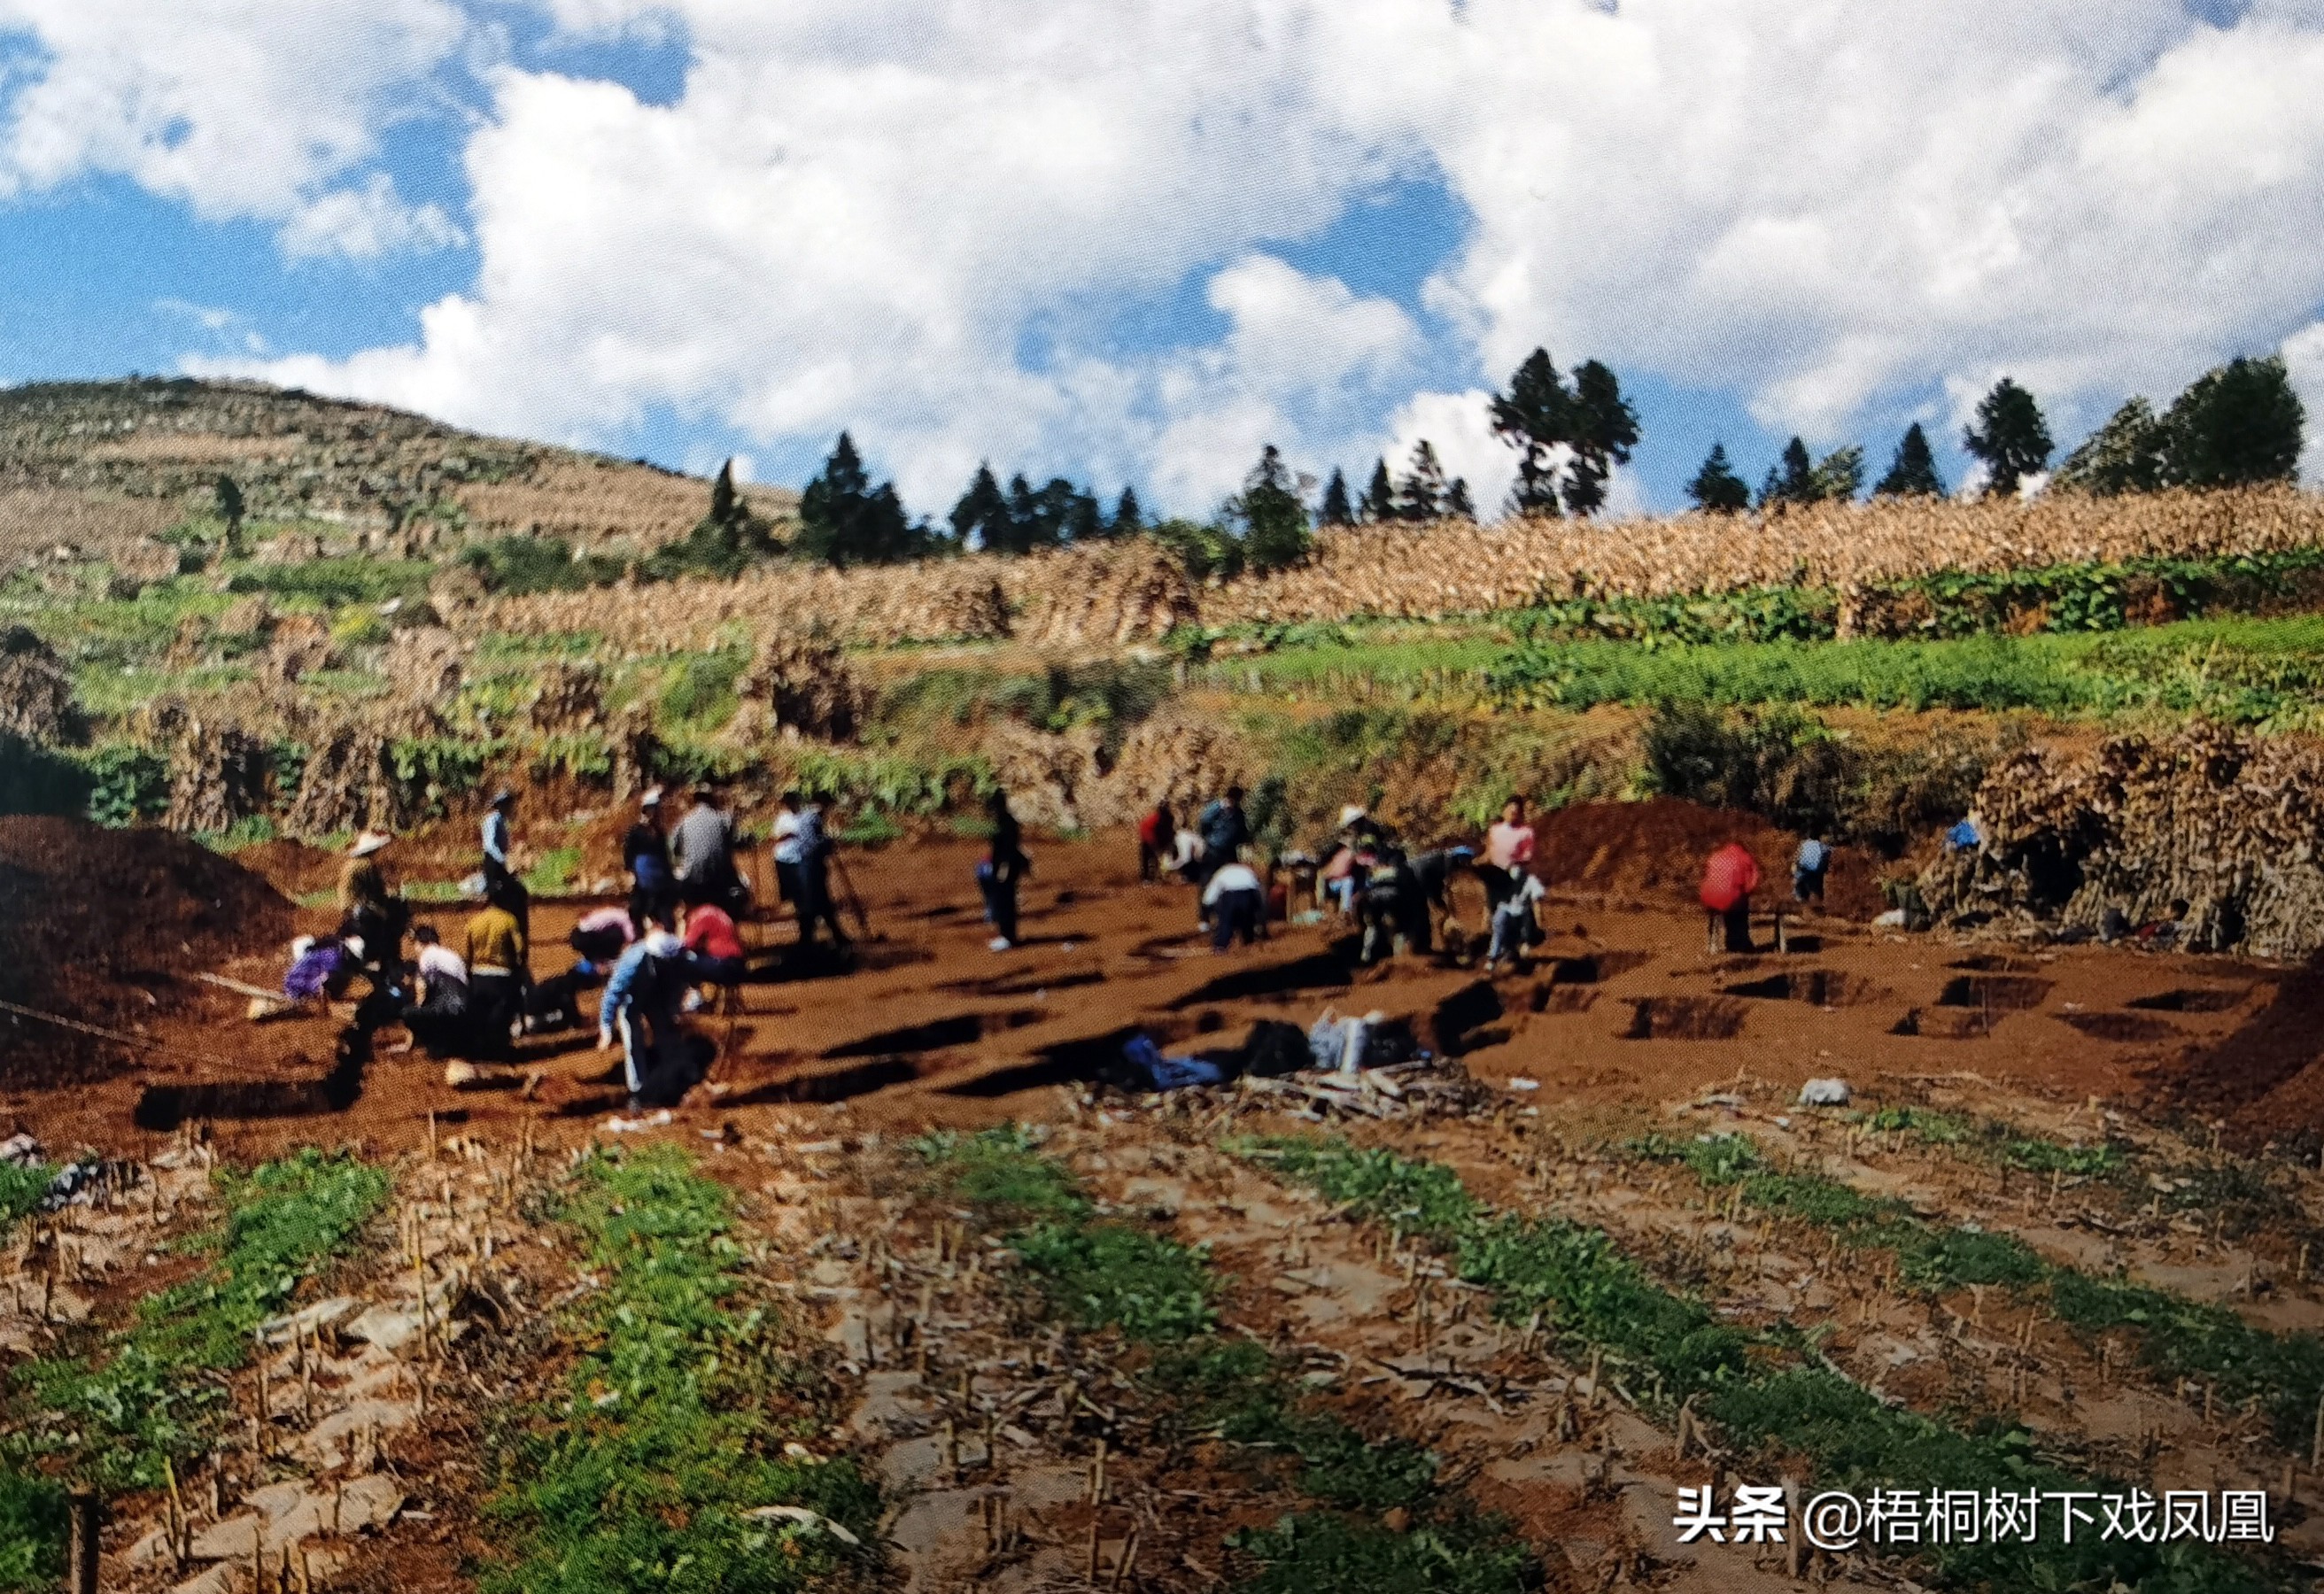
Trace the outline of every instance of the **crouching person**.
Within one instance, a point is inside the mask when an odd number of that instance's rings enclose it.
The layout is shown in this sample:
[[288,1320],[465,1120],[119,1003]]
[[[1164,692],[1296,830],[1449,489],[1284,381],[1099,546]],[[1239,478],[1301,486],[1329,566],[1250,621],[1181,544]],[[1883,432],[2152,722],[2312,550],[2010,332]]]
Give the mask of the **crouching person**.
[[1263,936],[1266,908],[1266,887],[1259,874],[1250,863],[1250,849],[1245,848],[1241,855],[1215,870],[1203,891],[1202,904],[1212,928],[1213,951],[1223,954],[1239,935],[1247,946]]
[[630,1110],[674,1104],[700,1077],[692,1045],[680,1022],[680,1006],[691,975],[683,944],[669,928],[658,924],[622,954],[605,987],[599,1012],[599,1051],[612,1050],[617,1036],[622,1047]]

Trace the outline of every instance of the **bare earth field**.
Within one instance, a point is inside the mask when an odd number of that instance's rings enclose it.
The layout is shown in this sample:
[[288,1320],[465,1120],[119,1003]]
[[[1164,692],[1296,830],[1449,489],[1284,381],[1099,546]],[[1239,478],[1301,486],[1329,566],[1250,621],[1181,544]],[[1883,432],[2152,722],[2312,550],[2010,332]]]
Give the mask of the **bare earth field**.
[[[2314,1169],[2232,1156],[2304,1126],[2242,1121],[2224,1150],[2190,1101],[2227,1117],[2301,1076],[2274,1038],[2271,1078],[2236,1088],[2236,1037],[2282,1028],[2283,967],[2092,947],[2037,948],[1868,931],[1853,859],[1834,881],[1851,914],[1793,920],[1786,953],[1708,954],[1688,856],[1637,857],[1655,826],[1635,815],[1546,823],[1545,856],[1563,861],[1531,967],[1494,980],[1443,957],[1360,970],[1340,926],[1281,927],[1261,946],[1213,956],[1182,888],[1139,885],[1126,838],[1037,845],[1019,951],[988,952],[965,843],[903,844],[847,859],[873,933],[847,964],[795,954],[788,922],[749,926],[761,971],[736,1013],[697,1016],[720,1054],[708,1087],[664,1123],[620,1128],[619,1075],[586,1031],[540,1039],[487,1088],[455,1092],[419,1053],[339,1055],[337,1017],[246,1025],[239,996],[191,981],[198,967],[265,986],[280,979],[279,913],[226,956],[159,958],[143,997],[106,1007],[151,1048],[45,1069],[30,1019],[10,1032],[0,1127],[135,1169],[120,1193],[46,1221],[51,1299],[34,1304],[30,1259],[0,1301],[0,1360],[124,1318],[185,1265],[167,1242],[203,1221],[209,1167],[349,1143],[395,1182],[374,1238],[300,1289],[302,1317],[226,1380],[241,1423],[178,1488],[117,1494],[105,1540],[107,1589],[470,1589],[505,1550],[505,1525],[481,1511],[495,1414],[554,1392],[579,1353],[561,1323],[605,1273],[549,1212],[590,1146],[678,1145],[733,1198],[732,1232],[813,1380],[791,1442],[877,1481],[883,1561],[839,1574],[909,1589],[1208,1589],[1272,1574],[1253,1540],[1320,1486],[1171,1404],[1156,1344],[1028,1304],[1024,1238],[933,1159],[923,1135],[1022,1124],[1099,1212],[1206,1256],[1216,1341],[1265,1346],[1313,1410],[1379,1447],[1425,1447],[1438,1488],[1500,1519],[1548,1588],[1788,1589],[1800,1578],[1913,1588],[1895,1557],[1675,1541],[1678,1488],[1798,1468],[1721,1451],[1645,1362],[1591,1353],[1495,1304],[1424,1226],[1314,1189],[1253,1151],[1254,1136],[1330,1134],[1451,1168],[1479,1202],[1600,1230],[1649,1278],[1752,1334],[1809,1328],[1820,1362],[1896,1407],[1951,1423],[2001,1411],[2091,1472],[2164,1488],[2268,1489],[2282,1557],[2318,1553],[2308,1450],[2272,1432],[2260,1406],[2156,1368],[2008,1288],[1917,1284],[1834,1229],[1678,1159],[1702,1135],[1748,1135],[1761,1158],[1972,1233],[2014,1236],[2047,1265],[2217,1304],[2276,1335],[2324,1326],[2308,1248],[2319,1217]],[[1307,1026],[1325,1009],[1406,1018],[1432,1061],[1348,1093],[1298,1078],[1136,1098],[1088,1083],[1140,1030],[1171,1051],[1231,1050],[1262,1018]],[[2070,1150],[2112,1146],[2140,1176],[2115,1179],[2070,1159],[2048,1170],[1910,1126],[1957,1119]],[[579,900],[537,905],[535,973],[559,972]],[[1803,1082],[1836,1075],[1857,1092],[1847,1111],[1796,1106]],[[318,866],[285,844],[263,856],[284,887],[310,892]],[[1442,1506],[1351,1506],[1394,1536]],[[2186,1169],[2266,1170],[2198,1189]]]

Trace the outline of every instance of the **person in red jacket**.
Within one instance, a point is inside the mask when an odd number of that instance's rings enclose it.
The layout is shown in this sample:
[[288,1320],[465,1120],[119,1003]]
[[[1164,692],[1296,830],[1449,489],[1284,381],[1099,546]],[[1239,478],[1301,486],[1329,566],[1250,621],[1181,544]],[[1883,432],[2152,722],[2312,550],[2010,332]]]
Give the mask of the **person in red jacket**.
[[687,906],[682,922],[682,946],[689,979],[699,985],[733,987],[742,982],[746,971],[745,951],[732,917],[703,889],[689,893],[696,898]]
[[1138,826],[1139,878],[1142,882],[1154,882],[1167,866],[1176,845],[1176,828],[1173,813],[1166,798],[1161,798],[1140,820]]
[[1760,870],[1751,852],[1738,843],[1730,843],[1712,852],[1706,862],[1699,898],[1715,924],[1723,921],[1725,950],[1730,953],[1748,953],[1753,950],[1749,924],[1750,898],[1760,883]]

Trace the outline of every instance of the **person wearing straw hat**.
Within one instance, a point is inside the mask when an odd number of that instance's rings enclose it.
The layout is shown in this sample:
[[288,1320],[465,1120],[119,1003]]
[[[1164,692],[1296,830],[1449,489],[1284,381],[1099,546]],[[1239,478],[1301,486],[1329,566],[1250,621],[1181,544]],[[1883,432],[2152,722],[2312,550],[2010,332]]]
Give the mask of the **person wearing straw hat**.
[[407,920],[405,906],[390,888],[378,857],[392,839],[383,832],[365,831],[352,843],[339,884],[338,905],[341,916],[338,936],[343,944],[353,939],[360,942],[364,950],[356,962],[369,974],[401,964],[402,939]]
[[650,788],[640,798],[640,816],[624,835],[622,845],[622,865],[632,880],[628,911],[635,935],[644,935],[651,920],[674,913],[678,891],[668,837],[662,827],[662,788],[657,786]]

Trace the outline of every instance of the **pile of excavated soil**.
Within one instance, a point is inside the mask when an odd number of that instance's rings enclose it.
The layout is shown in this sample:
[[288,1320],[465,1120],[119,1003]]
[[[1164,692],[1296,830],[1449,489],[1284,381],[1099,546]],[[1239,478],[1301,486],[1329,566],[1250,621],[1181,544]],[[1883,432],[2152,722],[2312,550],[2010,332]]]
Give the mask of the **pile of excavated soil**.
[[[0,817],[0,1000],[106,1027],[124,1029],[190,1001],[193,972],[284,943],[293,932],[292,906],[260,876],[184,837],[161,830],[109,830],[71,819]],[[85,1035],[12,1013],[0,1016],[0,1080],[34,1073],[47,1080],[88,1075],[101,1056],[118,1056],[118,1049]]]
[[2211,1047],[2191,1050],[2156,1082],[2158,1097],[2172,1105],[2225,1120],[2237,1142],[2254,1144],[2291,1136],[2324,1134],[2324,953],[2282,979],[2272,1000]]
[[234,861],[260,877],[288,898],[296,899],[335,889],[346,861],[344,856],[293,840],[280,838],[243,848],[233,854]]
[[[1694,906],[1704,861],[1711,852],[1732,841],[1752,852],[1764,875],[1760,899],[1769,903],[1790,893],[1791,867],[1800,839],[1748,813],[1714,809],[1670,797],[1640,802],[1578,804],[1537,817],[1536,870],[1553,889],[1597,893],[1648,907]],[[1838,849],[1827,880],[1826,910],[1848,917],[1868,919],[1886,907],[1868,861],[1847,849]]]

